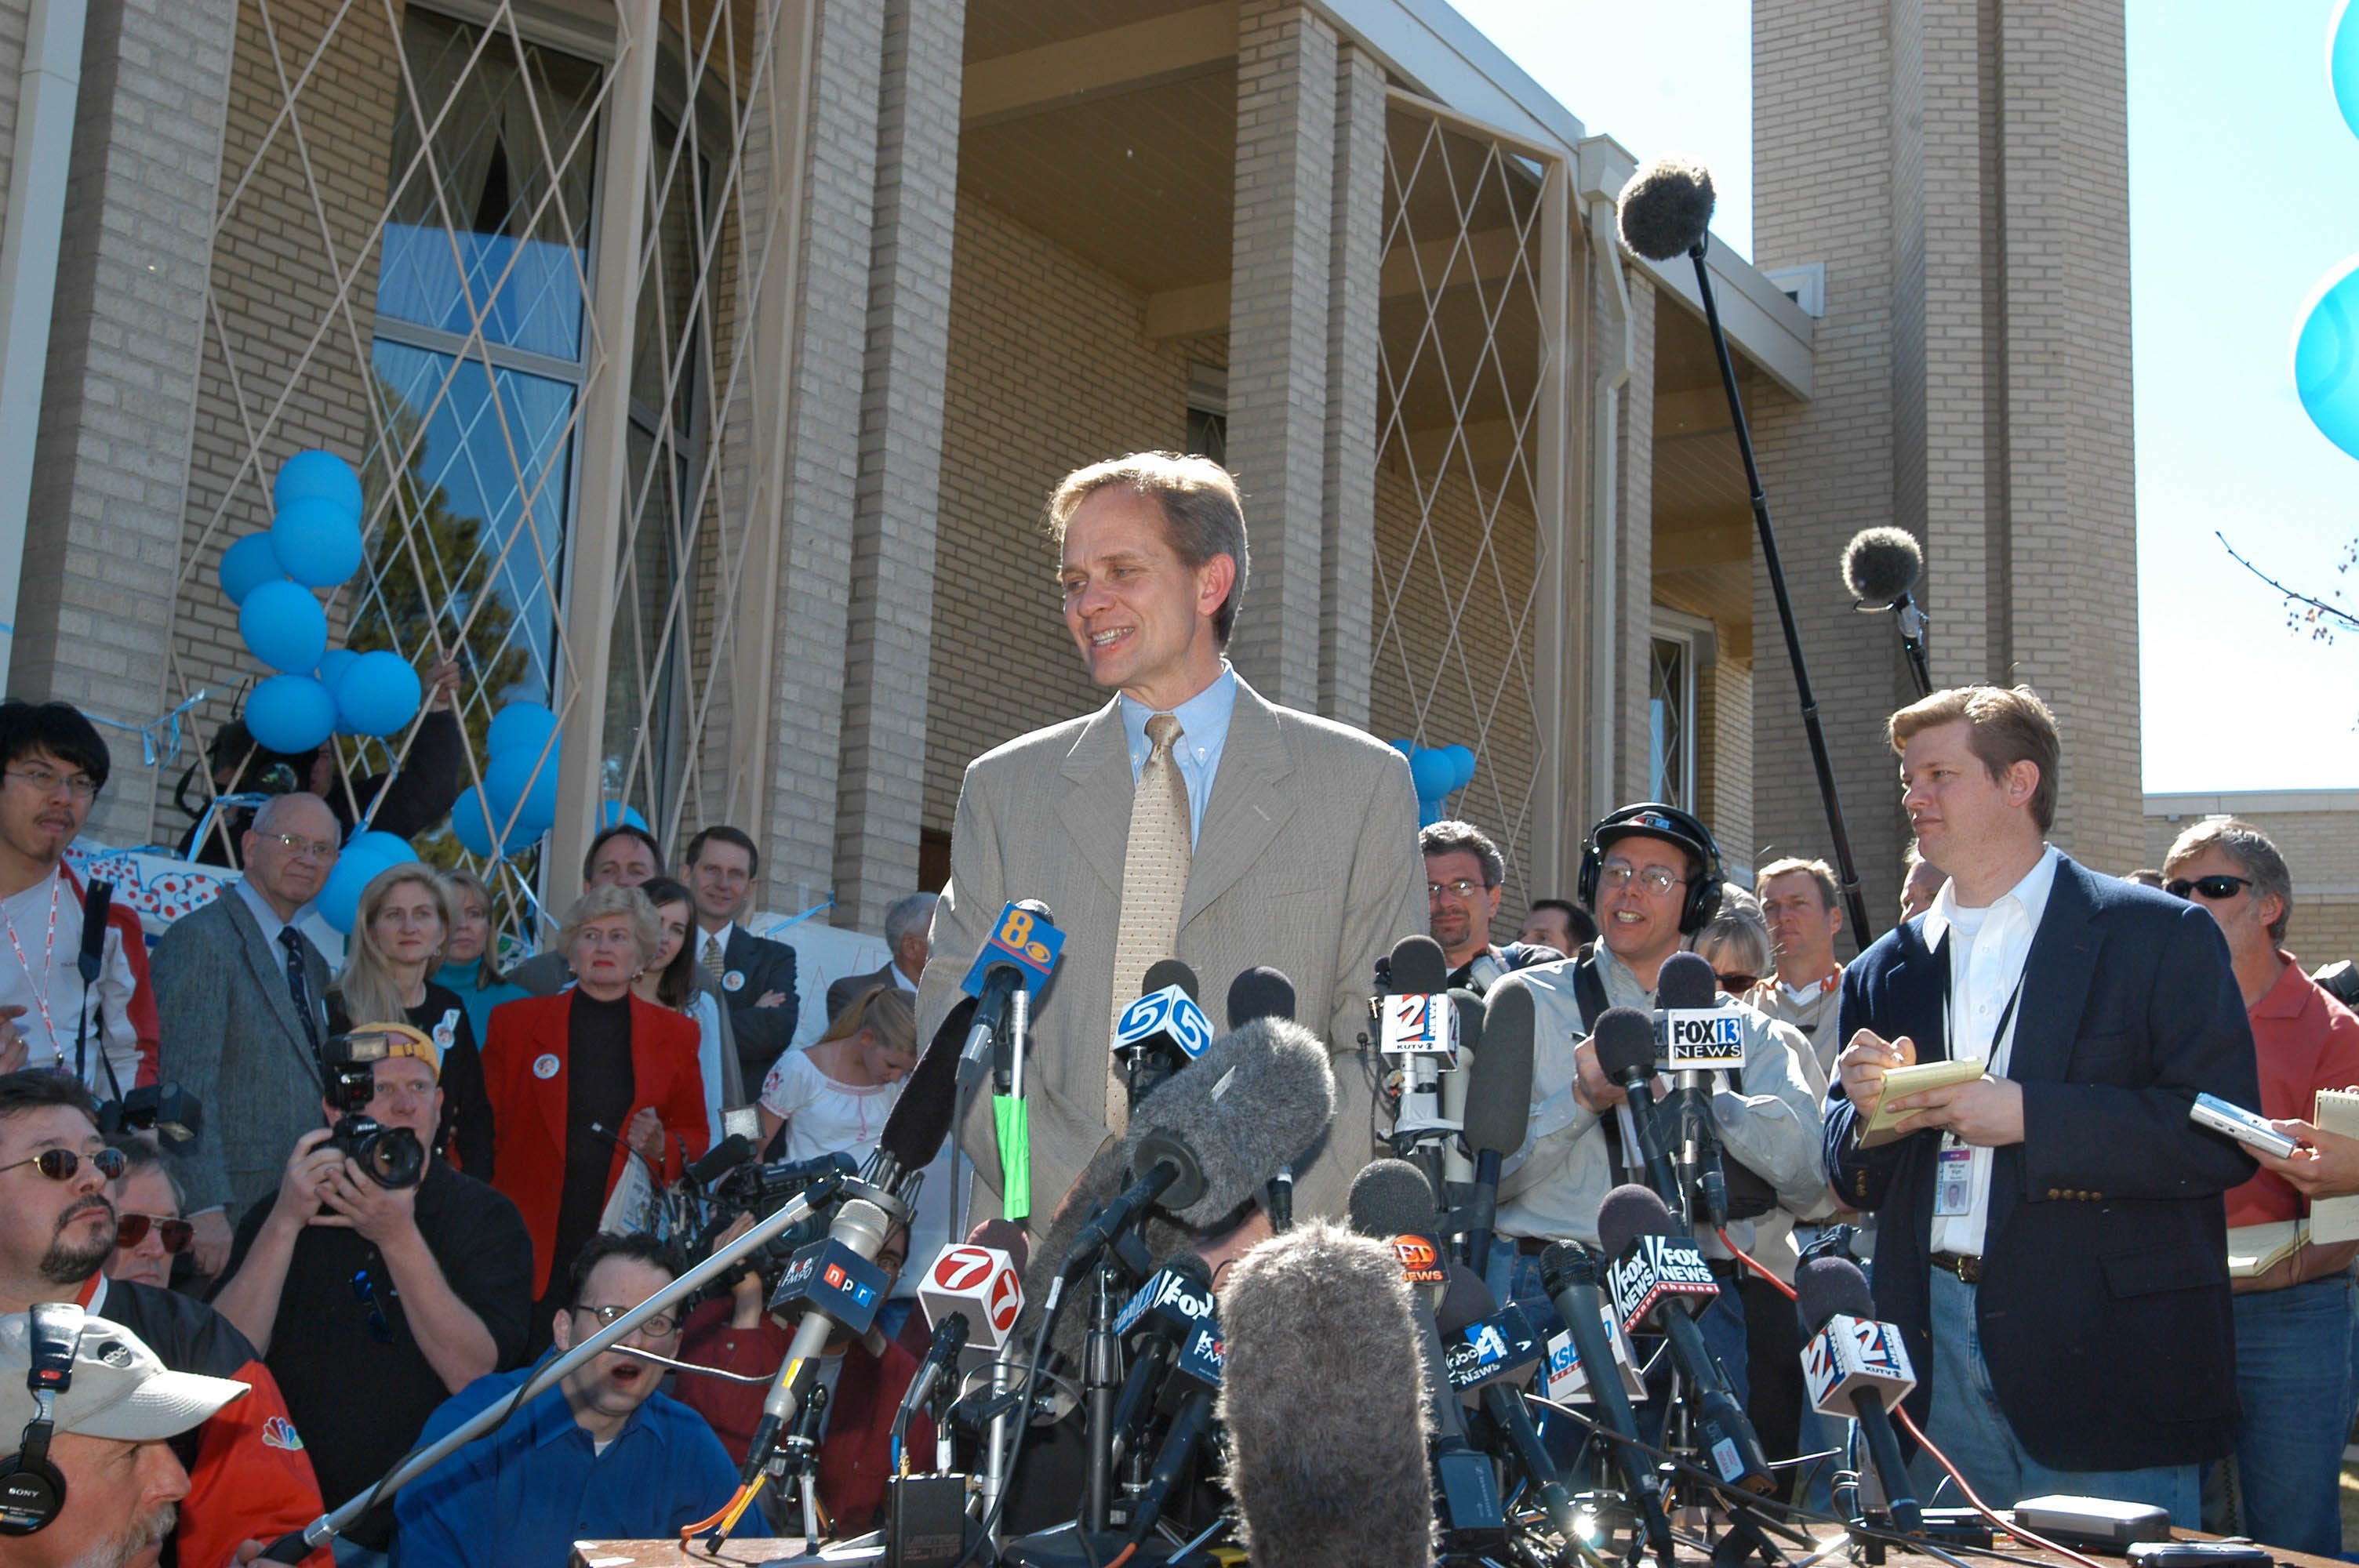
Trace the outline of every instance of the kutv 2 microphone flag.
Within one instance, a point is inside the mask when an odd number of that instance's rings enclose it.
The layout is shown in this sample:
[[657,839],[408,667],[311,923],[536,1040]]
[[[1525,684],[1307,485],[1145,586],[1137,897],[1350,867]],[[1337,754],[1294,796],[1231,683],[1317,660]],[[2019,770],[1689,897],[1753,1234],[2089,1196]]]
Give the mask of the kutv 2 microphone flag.
[[1687,1238],[1643,1232],[1634,1238],[1623,1255],[1609,1269],[1608,1281],[1614,1311],[1625,1333],[1637,1331],[1665,1298],[1673,1298],[1691,1315],[1700,1314],[1717,1294],[1719,1286],[1696,1242]]
[[919,1287],[919,1301],[929,1325],[939,1325],[952,1312],[963,1314],[969,1325],[969,1344],[995,1351],[1006,1343],[1025,1302],[1019,1272],[1010,1254],[998,1249],[955,1241],[944,1247],[928,1269]]
[[1138,998],[1126,1007],[1116,1022],[1114,1047],[1120,1052],[1155,1036],[1167,1036],[1175,1041],[1190,1062],[1201,1056],[1215,1036],[1208,1017],[1183,988],[1174,985]]
[[965,995],[981,997],[986,974],[994,966],[1009,965],[1020,971],[1026,991],[1036,999],[1057,962],[1065,938],[1063,932],[1015,902],[1006,903],[961,985]]
[[1445,993],[1408,993],[1379,997],[1380,1050],[1387,1056],[1435,1056],[1440,1070],[1453,1069],[1458,1062],[1461,1035],[1456,1003]]
[[1913,1371],[1897,1325],[1838,1314],[1831,1317],[1806,1346],[1803,1359],[1806,1385],[1814,1409],[1826,1414],[1853,1420],[1859,1412],[1854,1395],[1864,1389],[1878,1392],[1885,1409],[1896,1408],[1915,1386]]

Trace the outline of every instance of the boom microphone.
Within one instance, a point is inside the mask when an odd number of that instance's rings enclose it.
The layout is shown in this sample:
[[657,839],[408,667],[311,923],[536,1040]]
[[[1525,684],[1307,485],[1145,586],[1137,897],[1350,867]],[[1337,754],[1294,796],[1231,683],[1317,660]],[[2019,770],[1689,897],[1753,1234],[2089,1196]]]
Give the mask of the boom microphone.
[[1617,1441],[1612,1446],[1628,1488],[1627,1497],[1637,1507],[1648,1543],[1662,1564],[1675,1562],[1674,1540],[1663,1505],[1660,1484],[1645,1452],[1639,1447],[1636,1419],[1615,1360],[1606,1326],[1605,1307],[1600,1295],[1597,1259],[1577,1242],[1552,1242],[1540,1258],[1543,1286],[1566,1325],[1584,1371],[1591,1400]]
[[963,1012],[970,1020],[977,1007],[973,1001],[962,1001],[946,1018],[930,1047],[907,1078],[888,1115],[864,1173],[864,1180],[900,1197],[903,1182],[929,1166],[950,1135],[960,1089],[955,1077],[961,1066],[956,1051],[944,1046],[956,1038]]
[[1842,556],[1842,572],[1845,586],[1863,609],[1881,610],[1892,607],[1910,594],[1921,576],[1924,565],[1922,549],[1913,535],[1896,526],[1876,526],[1859,531],[1848,543]]
[[704,1155],[686,1166],[684,1172],[687,1178],[700,1187],[708,1187],[720,1177],[752,1159],[756,1152],[751,1141],[745,1135],[733,1133],[715,1145]]
[[1705,245],[1716,199],[1710,172],[1701,163],[1677,154],[1657,158],[1641,167],[1621,191],[1618,203],[1618,228],[1623,243],[1643,258],[1662,263]]
[[1701,1312],[1718,1293],[1718,1283],[1694,1241],[1681,1232],[1659,1196],[1644,1186],[1625,1184],[1607,1194],[1597,1217],[1602,1249],[1610,1260],[1609,1281],[1615,1310],[1627,1333],[1647,1323],[1665,1335],[1679,1371],[1696,1392],[1697,1446],[1726,1484],[1764,1496],[1775,1488],[1765,1451],[1690,1314]]
[[78,971],[86,986],[95,984],[100,976],[103,955],[103,945],[111,907],[113,886],[109,881],[93,877],[86,883],[81,946],[77,959]]
[[1473,1190],[1466,1210],[1466,1261],[1479,1276],[1487,1269],[1503,1160],[1522,1147],[1529,1124],[1534,1063],[1535,1013],[1532,995],[1520,977],[1509,973],[1494,985],[1484,1001],[1481,1050],[1470,1070],[1463,1125],[1465,1142],[1474,1156]]
[[1804,1374],[1816,1410],[1858,1421],[1894,1523],[1905,1533],[1919,1533],[1924,1521],[1887,1413],[1916,1384],[1897,1327],[1877,1321],[1875,1303],[1864,1274],[1855,1263],[1840,1256],[1824,1256],[1803,1263],[1796,1276],[1797,1311],[1804,1332],[1810,1336],[1803,1354]]
[[1245,1542],[1255,1568],[1430,1568],[1435,1557],[1434,1518],[1427,1475],[1424,1379],[1408,1294],[1397,1262],[1383,1246],[1318,1220],[1252,1249],[1234,1268],[1219,1303],[1229,1360],[1216,1410],[1229,1435],[1228,1488],[1237,1501]]
[[1593,1023],[1593,1039],[1601,1070],[1625,1091],[1625,1106],[1636,1132],[1649,1180],[1667,1203],[1679,1201],[1682,1188],[1671,1160],[1669,1136],[1655,1102],[1651,1087],[1658,1062],[1656,1033],[1651,1016],[1634,1008],[1608,1008]]

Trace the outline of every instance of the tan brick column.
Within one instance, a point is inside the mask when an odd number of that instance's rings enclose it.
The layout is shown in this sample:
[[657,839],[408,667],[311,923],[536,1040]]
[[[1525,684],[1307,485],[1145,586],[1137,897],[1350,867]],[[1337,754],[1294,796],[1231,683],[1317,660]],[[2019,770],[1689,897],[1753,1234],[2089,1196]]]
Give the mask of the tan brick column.
[[1362,727],[1368,723],[1374,620],[1375,517],[1382,232],[1385,208],[1386,87],[1383,69],[1365,50],[1348,43],[1338,50],[1327,354],[1326,413],[1322,500],[1319,711]]

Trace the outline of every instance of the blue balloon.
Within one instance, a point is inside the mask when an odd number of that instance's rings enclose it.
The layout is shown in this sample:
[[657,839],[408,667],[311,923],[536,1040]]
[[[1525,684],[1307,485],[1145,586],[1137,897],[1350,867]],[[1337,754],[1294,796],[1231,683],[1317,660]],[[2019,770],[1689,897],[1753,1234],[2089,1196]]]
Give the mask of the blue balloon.
[[2344,452],[2359,458],[2359,258],[2353,258],[2313,292],[2313,301],[2297,332],[2292,358],[2296,390],[2306,411],[2321,431]]
[[2359,6],[2344,0],[2332,24],[2328,45],[2328,66],[2332,89],[2342,115],[2354,135],[2359,135]]
[[560,763],[557,747],[552,744],[545,759],[530,749],[517,748],[495,756],[484,773],[484,792],[495,821],[508,821],[513,811],[516,827],[537,835],[554,824],[557,811],[557,784]]
[[287,576],[275,553],[270,534],[266,531],[241,537],[225,549],[219,563],[219,583],[225,597],[234,604],[242,605],[246,596],[266,582],[282,579]]
[[452,807],[451,821],[451,830],[468,854],[482,858],[492,856],[496,826],[488,817],[478,788],[471,785],[460,796]]
[[319,499],[330,502],[349,521],[357,525],[362,515],[364,502],[360,480],[349,462],[336,453],[317,449],[296,453],[281,465],[273,486],[274,511],[282,513],[301,501]]
[[1450,792],[1456,771],[1449,757],[1441,750],[1419,748],[1410,758],[1410,768],[1416,795],[1421,802],[1437,802]]
[[419,859],[408,838],[386,831],[370,829],[356,834],[341,853],[345,857],[356,856],[379,860],[381,867],[405,863]]
[[398,654],[379,649],[356,656],[334,687],[342,725],[355,734],[382,737],[397,734],[411,722],[422,700],[422,683],[417,672]]
[[1476,770],[1476,759],[1473,751],[1462,744],[1454,744],[1443,749],[1443,754],[1451,761],[1453,768],[1453,782],[1451,787],[1452,792],[1464,788],[1472,780]]
[[486,751],[493,757],[513,750],[526,749],[537,754],[557,726],[556,717],[547,706],[536,702],[519,701],[507,704],[495,714],[486,732]]
[[617,802],[606,802],[602,805],[598,819],[598,832],[621,824],[651,832],[647,820],[635,807]]
[[347,514],[333,500],[313,495],[297,501],[278,511],[269,532],[274,552],[285,575],[311,588],[329,588],[343,583],[360,568],[364,553],[362,535],[355,516]]
[[332,693],[335,692],[343,676],[362,655],[355,651],[346,648],[332,648],[322,657],[317,672],[318,676]]
[[1413,741],[1408,739],[1398,739],[1388,742],[1391,747],[1398,752],[1406,758],[1413,758],[1417,749]]
[[244,717],[247,729],[257,743],[272,752],[303,753],[323,743],[334,730],[335,703],[320,680],[307,675],[281,674],[260,682],[247,697]]
[[310,589],[296,582],[282,579],[256,587],[242,604],[239,616],[240,633],[250,652],[264,664],[280,671],[309,676],[320,666],[327,651],[327,621],[323,608]]
[[317,909],[329,925],[338,932],[350,935],[356,918],[358,900],[369,882],[393,863],[378,856],[347,849],[337,860],[317,896]]

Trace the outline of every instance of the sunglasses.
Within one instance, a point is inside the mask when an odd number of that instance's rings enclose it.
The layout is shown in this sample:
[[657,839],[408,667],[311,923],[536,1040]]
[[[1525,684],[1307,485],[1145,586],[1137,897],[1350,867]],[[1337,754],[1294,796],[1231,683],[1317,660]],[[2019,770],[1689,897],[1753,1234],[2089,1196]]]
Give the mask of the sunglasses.
[[101,1175],[110,1180],[119,1178],[127,1167],[127,1156],[120,1150],[105,1148],[87,1156],[64,1148],[53,1148],[0,1168],[0,1173],[29,1164],[36,1167],[42,1175],[53,1181],[64,1182],[73,1178],[86,1159]]
[[1731,993],[1740,993],[1749,990],[1760,983],[1761,977],[1756,974],[1742,972],[1717,973],[1716,978],[1722,989]]
[[2207,901],[2223,901],[2236,896],[2244,888],[2253,885],[2251,879],[2224,874],[2215,874],[2194,879],[2174,879],[2165,883],[2165,891],[2183,901],[2195,894]]
[[188,1249],[193,1242],[193,1224],[185,1219],[127,1211],[119,1215],[116,1245],[118,1249],[128,1249],[140,1244],[153,1228],[157,1233],[167,1254],[178,1254]]

